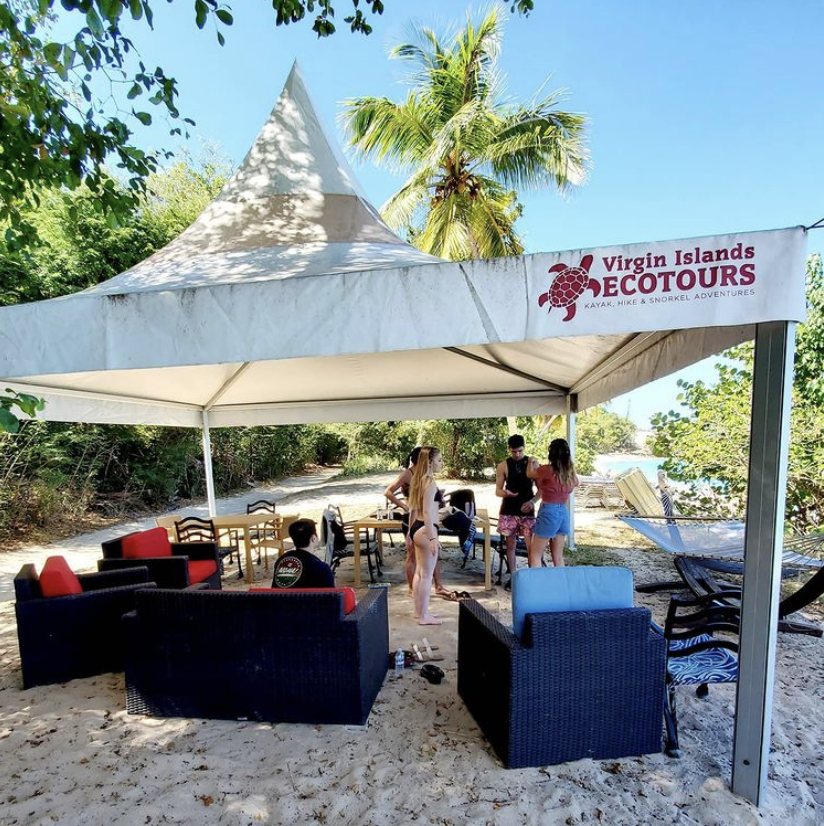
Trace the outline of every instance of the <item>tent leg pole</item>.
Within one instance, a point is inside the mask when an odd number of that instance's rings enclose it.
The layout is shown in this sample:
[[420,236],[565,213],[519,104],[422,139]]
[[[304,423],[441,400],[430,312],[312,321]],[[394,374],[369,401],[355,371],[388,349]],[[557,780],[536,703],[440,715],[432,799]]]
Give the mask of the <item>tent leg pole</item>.
[[[566,438],[570,448],[573,461],[576,453],[576,420],[577,396],[573,395],[566,395],[566,402],[567,407],[566,414]],[[575,535],[575,494],[573,490],[569,497],[568,504],[570,530],[568,538],[568,546],[570,550],[575,550],[576,546]]]
[[215,493],[212,460],[208,412],[204,410],[202,413],[202,437],[204,469],[206,485],[209,516],[216,516],[216,508]]
[[766,790],[769,757],[777,625],[777,610],[780,593],[781,563],[789,440],[795,325],[789,322],[768,322],[756,326],[749,469],[745,539],[745,556],[740,629],[739,676],[737,688],[731,790],[760,806]]

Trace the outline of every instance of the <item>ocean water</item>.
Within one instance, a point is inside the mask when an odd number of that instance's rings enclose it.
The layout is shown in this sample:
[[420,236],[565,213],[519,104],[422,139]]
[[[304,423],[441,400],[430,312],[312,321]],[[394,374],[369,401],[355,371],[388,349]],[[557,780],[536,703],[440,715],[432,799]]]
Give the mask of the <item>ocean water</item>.
[[639,468],[652,483],[657,483],[657,472],[663,465],[665,459],[660,457],[646,457],[626,459],[622,458],[615,458],[598,456],[595,460],[596,470],[601,474],[605,474],[614,477],[625,471],[635,467]]

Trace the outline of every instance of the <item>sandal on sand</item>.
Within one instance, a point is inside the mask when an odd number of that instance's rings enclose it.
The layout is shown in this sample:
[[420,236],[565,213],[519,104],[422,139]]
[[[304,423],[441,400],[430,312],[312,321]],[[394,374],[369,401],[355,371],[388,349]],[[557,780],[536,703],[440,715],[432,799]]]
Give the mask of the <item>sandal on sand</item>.
[[440,661],[444,660],[443,655],[435,654],[430,646],[426,647],[423,652],[416,644],[413,644],[412,648],[417,662],[425,662]]
[[449,591],[445,592],[439,592],[438,596],[448,601],[455,602],[459,600],[460,596],[458,591]]

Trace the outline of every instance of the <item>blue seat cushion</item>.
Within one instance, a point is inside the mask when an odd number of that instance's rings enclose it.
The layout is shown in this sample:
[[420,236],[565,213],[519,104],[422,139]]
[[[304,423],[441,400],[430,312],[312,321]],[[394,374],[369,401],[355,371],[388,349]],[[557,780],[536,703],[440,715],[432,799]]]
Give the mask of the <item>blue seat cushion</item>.
[[[672,680],[676,685],[736,682],[738,675],[738,660],[733,652],[724,648],[712,648],[683,656],[668,659],[667,668]],[[708,642],[713,639],[709,634],[703,634],[687,639],[670,641],[670,651],[682,650],[702,642]]]
[[633,608],[633,576],[631,570],[621,567],[606,567],[583,566],[555,568],[529,568],[518,570],[513,577],[512,597],[514,634],[522,638],[526,614],[626,608]]

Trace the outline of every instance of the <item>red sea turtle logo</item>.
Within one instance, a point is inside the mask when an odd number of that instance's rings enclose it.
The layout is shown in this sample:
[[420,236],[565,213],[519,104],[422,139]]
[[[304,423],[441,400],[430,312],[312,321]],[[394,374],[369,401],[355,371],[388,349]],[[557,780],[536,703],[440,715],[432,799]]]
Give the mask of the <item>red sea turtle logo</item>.
[[567,312],[562,321],[566,322],[572,320],[577,312],[576,302],[583,294],[587,288],[591,289],[596,297],[600,294],[601,284],[589,276],[589,270],[593,261],[593,255],[587,255],[582,258],[579,266],[568,266],[562,263],[556,264],[547,271],[551,274],[557,273],[550,286],[549,290],[539,296],[538,303],[541,308],[548,300],[550,304],[549,313],[552,307],[567,308]]

